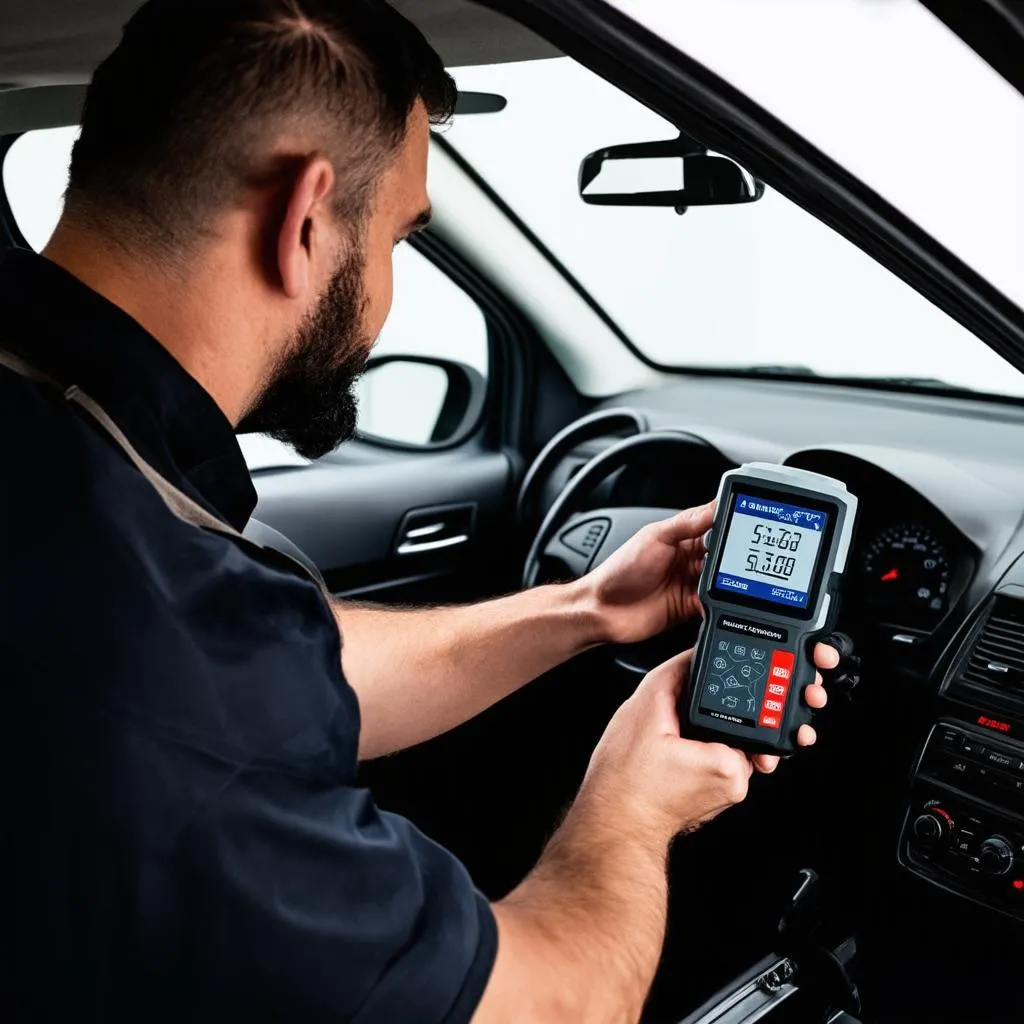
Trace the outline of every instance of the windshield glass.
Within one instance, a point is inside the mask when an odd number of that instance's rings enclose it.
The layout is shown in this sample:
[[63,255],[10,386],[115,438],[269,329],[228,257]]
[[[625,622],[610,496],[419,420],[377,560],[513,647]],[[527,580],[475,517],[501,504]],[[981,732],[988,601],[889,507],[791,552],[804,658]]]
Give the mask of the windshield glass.
[[[666,368],[774,369],[828,376],[893,379],[907,389],[936,382],[991,394],[1024,397],[1024,377],[982,342],[861,251],[769,187],[759,201],[743,205],[691,208],[682,216],[667,208],[626,208],[586,205],[578,195],[578,171],[583,156],[612,144],[672,139],[679,134],[673,126],[567,57],[523,63],[453,69],[461,88],[501,94],[508,105],[497,113],[459,115],[443,136],[476,168],[605,309],[647,359]],[[3,162],[3,183],[17,223],[29,244],[38,249],[46,243],[60,214],[70,151],[79,130],[71,127],[30,132],[16,141]]]
[[1020,306],[1024,307],[1024,136],[1024,97],[917,0],[832,0],[814,3],[798,0],[610,0],[615,5],[753,99],[888,200]]
[[502,112],[460,117],[444,134],[600,303],[647,358],[665,367],[783,367],[835,376],[898,378],[909,388],[922,378],[989,393],[1024,396],[1024,376],[966,330],[863,252],[769,187],[761,200],[745,205],[691,208],[682,217],[670,209],[621,208],[585,205],[578,195],[578,169],[584,155],[613,144],[670,139],[679,134],[673,126],[568,58],[454,69],[460,88],[502,94],[508,101]]

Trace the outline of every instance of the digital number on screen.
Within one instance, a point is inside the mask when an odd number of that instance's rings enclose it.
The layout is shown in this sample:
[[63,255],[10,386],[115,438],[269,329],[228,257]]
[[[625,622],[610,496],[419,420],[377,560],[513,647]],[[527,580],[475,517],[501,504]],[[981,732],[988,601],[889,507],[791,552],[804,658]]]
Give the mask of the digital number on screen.
[[736,494],[725,545],[715,578],[716,588],[795,608],[807,608],[809,591],[828,518],[825,512],[743,494]]

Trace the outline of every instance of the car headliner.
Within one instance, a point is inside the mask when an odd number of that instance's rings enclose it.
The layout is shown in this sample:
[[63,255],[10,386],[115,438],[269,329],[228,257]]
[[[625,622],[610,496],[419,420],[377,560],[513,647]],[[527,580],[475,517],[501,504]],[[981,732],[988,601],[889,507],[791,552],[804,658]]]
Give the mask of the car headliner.
[[[121,27],[141,0],[4,0],[0,28],[0,133],[74,122],[81,105],[83,86],[98,63],[116,44]],[[467,0],[391,0],[392,4],[417,23],[450,66],[497,63],[554,56],[558,52],[520,26]]]

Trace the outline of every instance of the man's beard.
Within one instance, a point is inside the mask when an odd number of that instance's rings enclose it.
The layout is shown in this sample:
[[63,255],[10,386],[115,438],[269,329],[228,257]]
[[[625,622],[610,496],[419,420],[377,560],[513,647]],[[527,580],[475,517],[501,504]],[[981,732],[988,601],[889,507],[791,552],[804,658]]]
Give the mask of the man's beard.
[[273,373],[265,390],[239,426],[239,432],[265,433],[291,446],[302,456],[313,460],[326,454],[354,435],[358,408],[353,386],[364,371],[371,346],[361,334],[364,302],[361,258],[355,257],[343,260],[316,309],[305,321]]

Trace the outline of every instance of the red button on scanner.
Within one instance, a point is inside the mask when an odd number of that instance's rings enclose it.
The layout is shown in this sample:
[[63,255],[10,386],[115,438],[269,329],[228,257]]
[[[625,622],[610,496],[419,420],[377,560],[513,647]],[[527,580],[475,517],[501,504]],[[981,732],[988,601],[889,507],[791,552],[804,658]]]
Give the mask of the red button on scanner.
[[784,650],[773,650],[769,666],[768,677],[759,718],[759,725],[764,728],[780,729],[785,702],[795,664],[795,653]]

